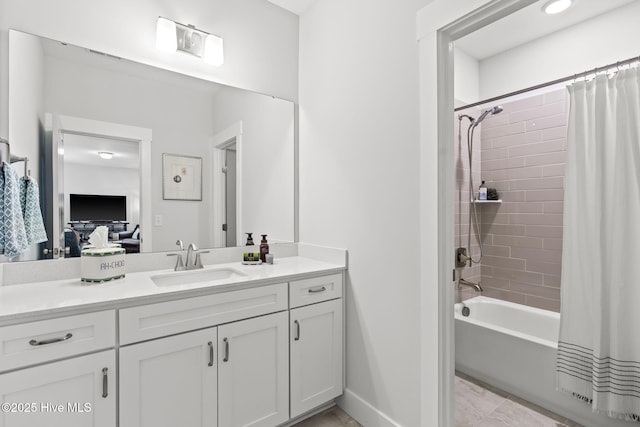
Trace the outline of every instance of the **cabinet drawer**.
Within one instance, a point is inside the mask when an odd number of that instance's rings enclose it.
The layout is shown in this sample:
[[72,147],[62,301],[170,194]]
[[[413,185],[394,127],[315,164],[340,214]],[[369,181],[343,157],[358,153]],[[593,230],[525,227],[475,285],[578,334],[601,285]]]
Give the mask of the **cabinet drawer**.
[[23,324],[7,326],[0,328],[0,371],[4,371],[30,365],[115,346],[115,312],[111,310],[99,312],[53,319]]
[[120,341],[122,345],[179,333],[279,311],[287,310],[287,284],[279,284],[221,293],[199,297],[135,307],[120,310]]
[[319,277],[290,282],[290,307],[292,308],[306,305],[342,297],[342,274],[336,274],[332,275]]

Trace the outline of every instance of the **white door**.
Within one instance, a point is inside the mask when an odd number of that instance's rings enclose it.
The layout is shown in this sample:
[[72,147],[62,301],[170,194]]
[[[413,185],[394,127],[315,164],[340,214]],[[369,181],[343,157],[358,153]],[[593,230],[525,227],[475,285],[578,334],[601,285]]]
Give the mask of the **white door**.
[[293,309],[290,315],[291,416],[293,418],[335,398],[343,393],[343,370],[342,299],[337,299],[329,301]]
[[289,381],[288,370],[289,366],[287,338],[288,334],[288,312],[282,312],[228,324],[218,327],[219,399],[219,425],[226,427],[272,427],[289,420]]
[[120,348],[120,386],[119,390],[120,412],[120,427],[217,427],[217,393],[216,328],[202,330]]
[[0,415],[0,427],[31,427],[36,426],[59,427],[113,427],[116,423],[116,375],[115,350],[110,350],[99,353],[70,359],[0,375],[0,400],[2,404],[2,411]]

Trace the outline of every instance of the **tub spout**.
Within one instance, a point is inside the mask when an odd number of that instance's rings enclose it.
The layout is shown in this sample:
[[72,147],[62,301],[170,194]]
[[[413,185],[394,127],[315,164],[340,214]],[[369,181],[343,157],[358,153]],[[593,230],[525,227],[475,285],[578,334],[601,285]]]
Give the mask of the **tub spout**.
[[476,283],[469,281],[465,280],[464,278],[460,278],[458,282],[458,286],[466,286],[474,289],[475,291],[480,293],[483,292],[483,288],[481,287],[480,283]]

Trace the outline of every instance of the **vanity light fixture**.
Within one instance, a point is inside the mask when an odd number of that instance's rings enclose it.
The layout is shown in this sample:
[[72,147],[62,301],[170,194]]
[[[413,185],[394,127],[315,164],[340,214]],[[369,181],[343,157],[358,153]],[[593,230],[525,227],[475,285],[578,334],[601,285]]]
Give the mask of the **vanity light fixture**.
[[223,40],[221,37],[208,33],[198,29],[192,25],[185,25],[159,16],[156,29],[156,48],[162,51],[172,53],[177,51],[181,51],[203,59],[204,62],[214,66],[218,66],[222,65],[224,61]]
[[108,160],[112,159],[112,158],[114,154],[111,152],[103,151],[99,151],[98,154],[102,159]]
[[557,14],[562,12],[569,8],[572,4],[573,0],[551,0],[546,2],[543,7],[543,11],[547,14]]

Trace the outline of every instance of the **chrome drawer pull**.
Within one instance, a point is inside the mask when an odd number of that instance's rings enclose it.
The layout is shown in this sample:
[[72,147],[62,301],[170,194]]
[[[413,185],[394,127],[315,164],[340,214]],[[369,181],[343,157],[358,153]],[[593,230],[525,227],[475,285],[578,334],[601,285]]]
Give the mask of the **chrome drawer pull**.
[[228,362],[229,358],[229,342],[227,338],[224,338],[223,340],[225,347],[225,354],[223,360],[223,362]]
[[209,350],[209,361],[208,366],[213,366],[214,362],[214,353],[213,344],[210,340],[210,342],[208,342]]
[[323,292],[327,290],[325,286],[321,286],[320,288],[310,288],[308,289],[308,293],[318,293]]
[[55,338],[44,340],[39,341],[35,339],[30,340],[29,343],[32,346],[37,346],[51,344],[53,343],[65,341],[73,337],[72,333],[68,333],[63,337],[59,338]]
[[108,374],[107,376],[108,367],[107,369],[106,367],[102,369],[103,377],[103,391],[102,396],[103,398],[107,398],[108,396]]
[[294,341],[298,341],[300,338],[300,324],[298,320],[295,320],[294,323],[296,327],[296,334],[294,338]]

